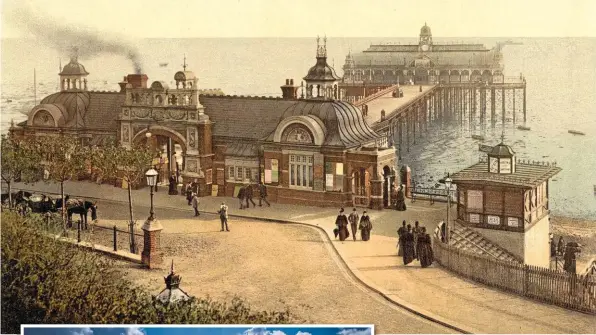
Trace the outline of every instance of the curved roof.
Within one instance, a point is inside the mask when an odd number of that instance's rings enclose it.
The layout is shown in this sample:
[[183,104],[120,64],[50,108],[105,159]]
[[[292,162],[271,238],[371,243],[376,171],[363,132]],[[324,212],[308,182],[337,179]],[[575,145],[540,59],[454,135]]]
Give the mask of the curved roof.
[[85,91],[77,92],[70,92],[66,91],[52,94],[41,100],[40,104],[54,104],[63,106],[64,119],[67,125],[82,125],[84,121],[83,120],[84,115],[85,115],[90,103],[90,93]]
[[183,81],[195,79],[196,77],[193,71],[179,71],[175,74],[174,79],[176,81]]
[[151,89],[156,90],[165,90],[169,89],[169,85],[164,81],[154,81],[151,85]]
[[314,66],[309,69],[307,76],[302,79],[309,81],[336,81],[342,78],[338,77],[333,68],[326,63],[326,57],[317,57],[317,62]]
[[320,119],[324,124],[327,130],[327,134],[324,145],[354,147],[374,141],[380,137],[365,121],[360,110],[350,103],[339,101],[317,102],[311,101],[298,101],[283,112],[282,116],[282,120],[291,116],[304,115],[313,115]]
[[489,154],[489,156],[496,157],[512,157],[515,153],[510,146],[503,144],[505,143],[501,143],[497,145],[493,147],[493,148]]
[[420,33],[420,35],[424,36],[428,36],[432,35],[430,27],[425,23],[425,25],[421,28]]
[[81,75],[85,76],[89,74],[86,70],[84,66],[77,61],[77,60],[73,58],[68,64],[66,64],[59,75],[75,76],[79,76]]

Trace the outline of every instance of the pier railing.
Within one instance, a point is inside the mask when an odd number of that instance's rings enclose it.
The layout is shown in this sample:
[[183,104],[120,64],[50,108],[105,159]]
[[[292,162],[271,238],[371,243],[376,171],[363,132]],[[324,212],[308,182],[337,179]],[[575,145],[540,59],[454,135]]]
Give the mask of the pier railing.
[[435,235],[432,240],[435,260],[442,266],[457,274],[475,281],[529,298],[567,308],[592,314],[596,314],[596,278],[591,275],[580,275],[512,262],[500,260],[484,255],[473,253],[444,243]]
[[354,106],[359,107],[367,103],[385,95],[398,89],[400,85],[394,85],[387,88],[377,92],[362,99],[354,103]]

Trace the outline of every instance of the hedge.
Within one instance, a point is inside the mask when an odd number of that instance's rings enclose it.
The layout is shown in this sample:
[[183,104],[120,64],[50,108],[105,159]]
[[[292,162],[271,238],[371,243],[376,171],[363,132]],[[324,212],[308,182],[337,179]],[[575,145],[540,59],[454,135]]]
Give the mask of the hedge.
[[20,324],[221,324],[271,324],[302,323],[287,308],[282,311],[255,311],[243,300],[237,297],[228,302],[218,302],[208,298],[193,298],[188,301],[169,305],[159,304],[152,295],[125,278],[125,274],[113,265],[114,261],[91,251],[87,251],[69,243],[61,242],[47,235],[47,226],[39,215],[23,218],[11,212],[2,212],[1,261],[1,333],[20,333]]

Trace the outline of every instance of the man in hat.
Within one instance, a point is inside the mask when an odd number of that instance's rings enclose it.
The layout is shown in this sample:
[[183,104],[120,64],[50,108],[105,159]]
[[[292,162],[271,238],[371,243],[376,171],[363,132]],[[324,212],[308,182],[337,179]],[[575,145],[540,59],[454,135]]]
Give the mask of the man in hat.
[[261,181],[259,184],[259,206],[263,205],[262,204],[262,201],[266,203],[269,207],[271,206],[267,199],[267,188]]
[[229,232],[228,223],[228,206],[224,203],[226,202],[222,202],[220,207],[218,211],[219,217],[220,215],[221,227],[221,231],[224,231],[224,227],[225,225],[225,230]]
[[348,225],[348,220],[345,214],[344,215],[344,210],[342,207],[339,214],[336,219],[336,224],[340,241],[345,241],[349,236],[349,232],[347,227]]
[[354,242],[355,240],[356,242],[356,236],[358,225],[359,216],[357,212],[356,208],[353,208],[353,212],[349,215],[348,220],[350,224],[351,229]]
[[244,187],[245,191],[246,207],[247,208],[249,208],[249,200],[253,205],[253,207],[256,207],[256,205],[254,201],[253,200],[253,188],[251,184],[246,184]]

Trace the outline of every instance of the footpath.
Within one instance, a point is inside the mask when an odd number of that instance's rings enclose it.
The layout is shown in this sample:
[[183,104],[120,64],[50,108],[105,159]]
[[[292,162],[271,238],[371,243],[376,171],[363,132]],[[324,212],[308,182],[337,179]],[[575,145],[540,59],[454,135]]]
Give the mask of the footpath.
[[[232,226],[235,217],[251,218],[284,223],[299,223],[318,227],[325,230],[339,256],[358,280],[388,300],[416,314],[461,332],[482,333],[596,333],[596,320],[594,316],[538,302],[494,289],[459,277],[444,269],[437,264],[425,269],[421,268],[417,261],[405,267],[396,253],[397,238],[385,233],[390,230],[395,231],[403,219],[412,224],[417,219],[432,232],[436,223],[446,211],[446,204],[431,204],[421,201],[413,203],[407,202],[408,210],[404,212],[389,210],[367,210],[373,224],[371,240],[367,242],[348,240],[342,243],[334,238],[333,229],[338,209],[272,203],[270,207],[262,206],[239,211],[238,199],[222,197],[202,197],[199,208],[202,212],[214,213],[223,201],[229,206]],[[111,201],[128,202],[127,190],[107,185],[99,185],[89,182],[66,182],[65,193],[73,196],[103,199]],[[168,196],[166,187],[162,187],[154,196],[155,212],[159,220],[159,208],[170,208],[188,211],[190,216],[191,209],[182,195]],[[34,185],[16,184],[14,189],[34,190],[44,193],[59,193],[60,185],[39,183]],[[149,189],[133,190],[134,205],[150,206]],[[101,221],[101,200],[98,200],[98,213]],[[377,227],[383,227],[384,234],[379,234]],[[345,208],[348,213],[352,208]]]

